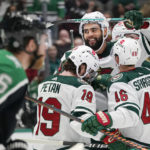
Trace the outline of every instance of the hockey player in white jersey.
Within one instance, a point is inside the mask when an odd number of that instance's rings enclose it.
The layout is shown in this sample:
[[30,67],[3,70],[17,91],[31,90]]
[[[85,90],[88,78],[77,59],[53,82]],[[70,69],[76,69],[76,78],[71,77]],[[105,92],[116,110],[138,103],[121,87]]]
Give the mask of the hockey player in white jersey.
[[[108,80],[111,76],[112,75],[116,75],[114,74],[118,73],[118,69],[115,64],[115,62],[112,56],[112,48],[115,42],[106,42],[106,40],[108,33],[109,24],[108,22],[102,13],[95,11],[97,12],[88,13],[84,15],[81,19],[87,19],[87,21],[82,21],[79,27],[79,31],[82,37],[85,44],[95,50],[98,55],[101,67],[101,69],[99,69],[99,74],[100,74],[97,78],[92,84],[93,88],[97,90],[96,95],[98,104],[97,106],[98,108],[103,110],[107,109],[107,98],[105,90],[107,85]],[[149,46],[150,48],[150,35],[149,37],[150,28],[149,24],[145,21],[143,25],[143,17],[141,13],[135,10],[131,11],[125,13],[125,19],[131,20],[133,24],[132,28],[135,26],[136,29],[134,29],[135,33],[139,34],[139,29],[141,29],[142,33],[141,39],[143,43],[142,52],[141,58],[143,58],[139,61],[139,65],[141,65],[142,61],[144,61],[150,53]],[[64,55],[60,62],[63,62],[71,53],[71,51],[67,51]],[[126,27],[127,33],[133,33],[133,29],[130,28],[129,31]],[[96,21],[96,19],[101,19],[100,21]],[[123,29],[120,31],[124,33]]]
[[[75,116],[85,120],[90,116],[92,116],[96,111],[96,105],[95,94],[93,89],[85,80],[94,78],[99,67],[98,57],[94,51],[89,47],[84,45],[82,46],[76,47],[68,58],[64,65],[64,72],[48,77],[44,82],[39,85],[38,90],[38,97],[39,101],[41,101],[51,105],[54,105],[55,107]],[[34,129],[34,135],[36,139],[42,139],[40,140],[46,139],[50,141],[61,141],[85,143],[89,143],[92,137],[99,141],[100,135],[94,137],[88,134],[81,131],[81,124],[66,117],[50,110],[39,105],[37,112],[37,123]],[[35,145],[34,148],[38,150],[44,150],[48,149],[55,150],[60,147],[56,145],[49,146],[51,145]],[[64,148],[67,149],[67,147]]]
[[[150,124],[150,82],[150,70],[146,68],[138,67],[136,69],[135,65],[138,61],[140,57],[141,52],[141,48],[137,41],[133,39],[129,38],[123,38],[119,40],[115,44],[113,48],[113,54],[116,62],[120,71],[121,72],[111,78],[110,84],[107,90],[108,94],[108,112],[104,112],[100,111],[93,116],[86,120],[82,125],[82,131],[85,131],[94,135],[96,135],[98,131],[102,129],[113,128],[119,128],[123,136],[146,147],[150,147],[150,138],[149,134]],[[110,149],[114,150],[114,145],[117,150],[121,148],[114,142],[112,147],[112,143],[108,145],[110,145]],[[95,127],[96,131],[93,130],[92,127]],[[128,150],[128,147],[124,148]]]
[[[148,22],[145,22],[142,28],[138,30],[137,30],[134,28],[130,29],[126,27],[124,22],[120,22],[118,23],[117,23],[114,27],[112,31],[112,41],[114,41],[114,42],[120,39],[120,38],[127,37],[128,37],[138,40],[139,43],[142,49],[141,57],[140,58],[136,65],[137,66],[141,66],[144,60],[148,57],[150,53],[149,48],[150,50],[149,40],[147,39],[150,39],[150,27]],[[144,36],[145,32],[148,32],[147,37]]]

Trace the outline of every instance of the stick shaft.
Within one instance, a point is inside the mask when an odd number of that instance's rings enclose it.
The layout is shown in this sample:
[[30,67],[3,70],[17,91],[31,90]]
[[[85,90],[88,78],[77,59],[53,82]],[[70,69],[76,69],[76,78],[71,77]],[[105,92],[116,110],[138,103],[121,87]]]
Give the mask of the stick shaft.
[[[53,106],[48,104],[41,101],[39,101],[30,97],[26,96],[25,95],[25,99],[36,103],[41,105],[45,107],[61,114],[69,118],[81,123],[85,121],[83,120],[82,120],[78,118],[67,113],[66,112],[56,108]],[[102,130],[100,132],[104,133],[104,134],[113,138],[117,140],[123,142],[121,143],[125,143],[125,144],[138,149],[143,150],[149,150],[145,148],[144,148],[140,145],[126,139],[117,135],[115,135],[112,133],[108,131]]]
[[75,48],[74,47],[74,40],[73,29],[70,30],[71,42],[71,49]]
[[[41,139],[27,138],[20,138],[23,140],[30,143],[41,144],[53,146],[75,146],[73,145],[78,144],[78,142],[74,142],[64,141],[59,141],[61,140],[57,141],[48,139],[49,140],[45,139]],[[104,149],[108,150],[108,145],[104,144],[98,143],[87,144],[83,143],[85,147],[86,147],[90,148],[88,147],[95,148],[96,148],[104,150]]]
[[52,105],[50,105],[41,101],[39,101],[30,97],[26,96],[25,95],[25,99],[36,103],[41,105],[47,108],[59,113],[69,118],[81,123],[82,122],[84,121],[82,120],[67,113],[59,109],[58,109]]
[[[103,19],[65,19],[67,20],[62,20],[51,22],[47,22],[47,26],[46,24],[47,28],[48,28],[56,24],[67,23],[80,23],[86,21],[90,21],[88,22],[92,21],[96,21],[94,22],[99,21],[103,21]],[[125,21],[125,19],[123,18],[106,18],[108,22],[112,22]],[[150,18],[144,18],[144,21],[150,21]]]

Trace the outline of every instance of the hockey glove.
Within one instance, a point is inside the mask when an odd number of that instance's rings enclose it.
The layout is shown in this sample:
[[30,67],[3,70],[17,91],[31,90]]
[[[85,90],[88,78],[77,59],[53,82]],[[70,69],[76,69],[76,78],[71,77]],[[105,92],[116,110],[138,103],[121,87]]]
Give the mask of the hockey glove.
[[135,28],[136,30],[141,29],[141,27],[143,24],[143,17],[142,13],[136,10],[130,10],[132,11],[127,11],[124,16],[124,19],[127,19],[127,21],[125,21],[125,26],[130,29],[131,28]]
[[98,131],[103,130],[101,129],[106,129],[112,126],[112,121],[111,116],[107,113],[100,111],[95,114],[97,115],[92,116],[86,120],[82,123],[82,128],[81,128],[83,132],[86,132],[94,136],[97,135]]
[[6,150],[28,150],[28,144],[24,141],[19,139],[15,139],[17,140],[10,141],[7,143]]
[[150,68],[150,57],[148,57],[144,62],[143,60],[142,67],[145,67]]
[[99,75],[97,76],[92,84],[93,87],[95,87],[99,88],[103,90],[106,90],[106,88],[108,85],[110,81],[110,78],[113,77],[109,74],[101,74],[103,75]]
[[[101,139],[101,141],[105,143],[105,144],[109,144],[108,145],[109,150],[116,150],[117,147],[117,150],[128,150],[128,146],[120,141],[118,141],[115,139],[106,135],[104,135]],[[113,129],[109,132],[111,132],[115,135],[121,136],[121,134],[119,130],[117,129]]]
[[110,79],[112,76],[109,74],[102,74],[104,75],[99,75],[96,77],[96,81],[101,84],[102,84],[107,87],[109,83]]

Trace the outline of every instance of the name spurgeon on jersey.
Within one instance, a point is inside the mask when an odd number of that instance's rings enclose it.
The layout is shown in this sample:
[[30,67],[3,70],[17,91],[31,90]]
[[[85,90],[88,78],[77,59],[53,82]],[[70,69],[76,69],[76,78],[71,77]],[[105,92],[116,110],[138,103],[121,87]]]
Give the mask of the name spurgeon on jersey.
[[41,92],[48,92],[59,93],[61,85],[62,84],[54,83],[44,83],[41,89]]

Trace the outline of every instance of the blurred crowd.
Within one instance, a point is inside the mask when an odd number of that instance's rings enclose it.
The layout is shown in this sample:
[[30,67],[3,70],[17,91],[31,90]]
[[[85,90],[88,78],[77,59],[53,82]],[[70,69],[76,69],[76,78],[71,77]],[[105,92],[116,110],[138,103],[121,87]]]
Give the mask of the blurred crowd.
[[[106,18],[122,18],[126,11],[133,10],[140,10],[143,14],[144,17],[150,17],[150,0],[0,0],[0,21],[7,17],[7,15],[11,13],[13,14],[20,12],[26,13],[33,17],[37,16],[41,18],[41,21],[49,21],[47,22],[59,21],[65,19],[77,19],[82,17],[86,13],[95,11],[99,11],[104,14]],[[30,83],[28,87],[28,95],[36,99],[37,95],[37,90],[38,84],[51,74],[52,74],[58,70],[60,64],[60,60],[64,53],[72,48],[72,46],[78,46],[83,44],[83,40],[78,31],[78,24],[70,23],[63,23],[61,24],[57,24],[53,26],[49,29],[49,35],[50,41],[46,53],[45,60],[45,64],[43,68],[39,71],[35,69],[27,69],[26,72],[29,79]],[[25,127],[32,128],[34,125],[36,120],[33,119],[36,113],[36,105],[32,103],[27,102],[23,110],[27,112],[22,115],[22,111],[20,116],[18,124],[18,127]],[[111,31],[115,23],[111,23],[110,32],[107,41],[111,41]],[[71,34],[73,34],[74,39],[71,39]],[[1,30],[1,36],[3,34]],[[70,31],[73,30],[73,32]]]

